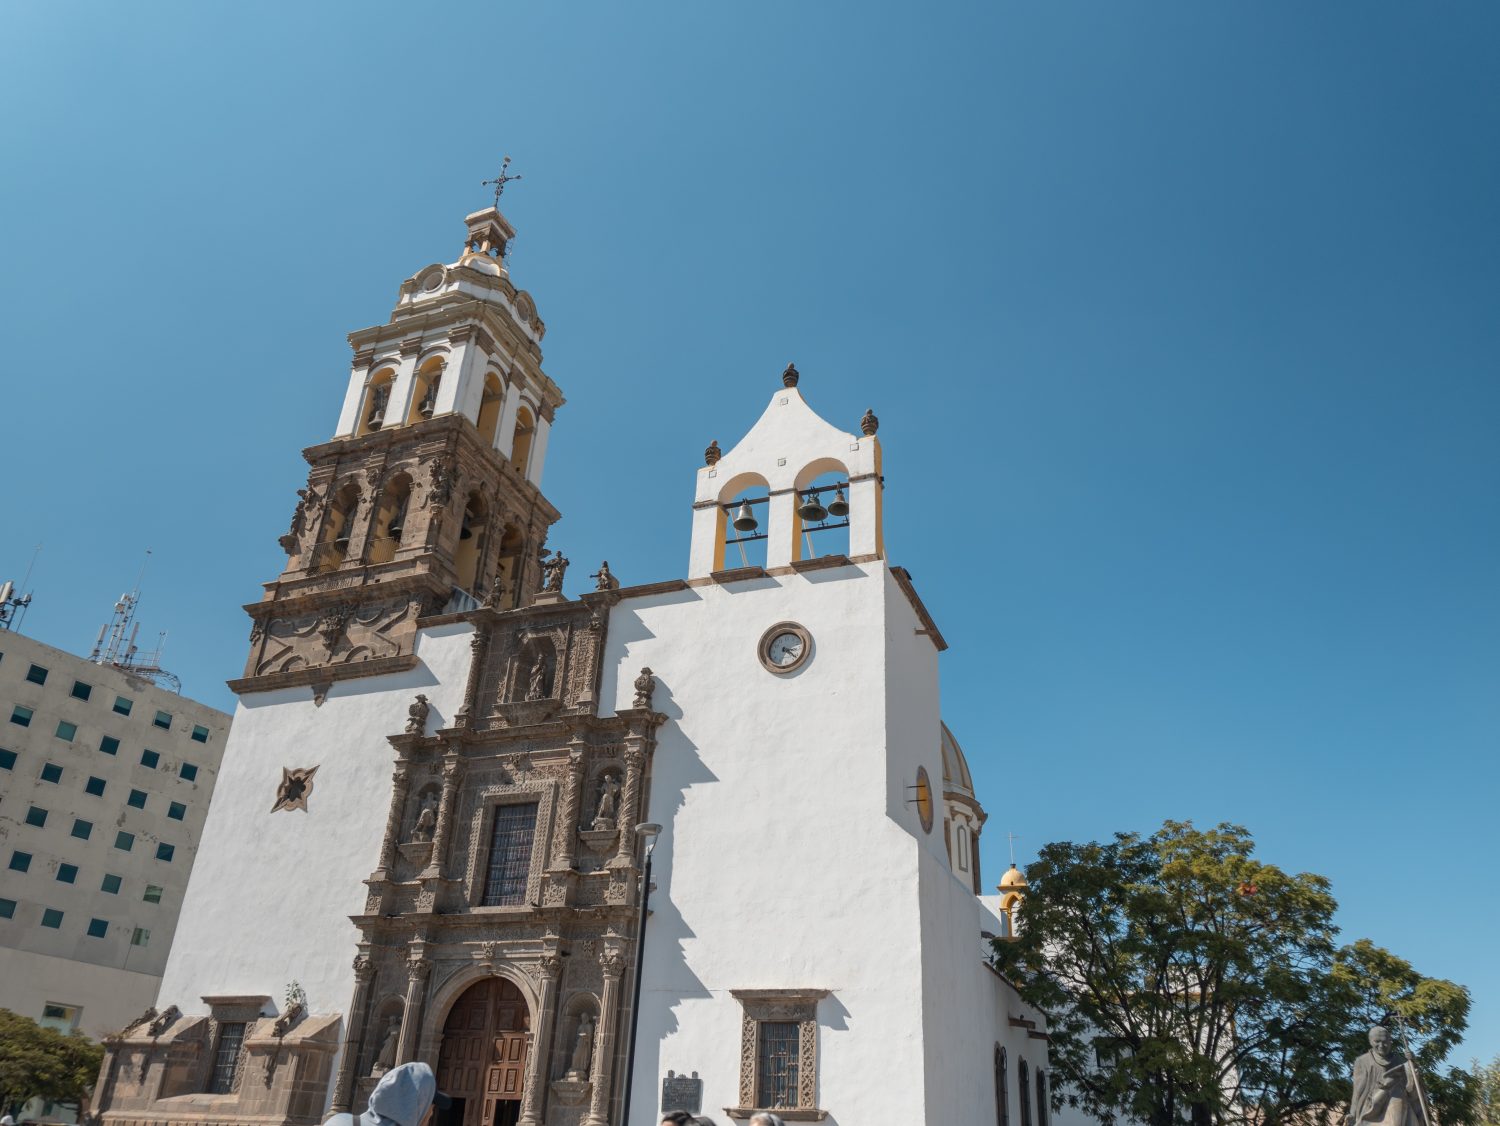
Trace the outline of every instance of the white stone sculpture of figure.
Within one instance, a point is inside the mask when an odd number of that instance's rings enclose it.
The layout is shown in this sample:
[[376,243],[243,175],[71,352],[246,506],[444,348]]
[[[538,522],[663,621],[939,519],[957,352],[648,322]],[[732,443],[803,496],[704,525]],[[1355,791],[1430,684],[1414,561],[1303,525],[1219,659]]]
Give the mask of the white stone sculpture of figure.
[[436,813],[434,799],[429,796],[422,806],[412,831],[412,842],[427,843],[432,841],[435,829]]
[[541,700],[544,696],[544,683],[546,671],[546,662],[545,655],[538,651],[530,669],[528,687],[526,698],[528,701]]
[[1345,1126],[1426,1126],[1419,1095],[1411,1087],[1406,1057],[1393,1049],[1390,1029],[1377,1025],[1369,1031],[1370,1051],[1360,1056],[1353,1066],[1353,1094]]
[[594,830],[602,831],[614,828],[620,789],[620,783],[614,775],[606,775],[601,784],[600,797],[593,825]]
[[385,1038],[377,1054],[376,1061],[371,1073],[372,1077],[382,1075],[395,1066],[399,1035],[399,1029],[400,1023],[398,1017],[392,1016],[389,1020]]
[[594,1033],[592,1017],[586,1012],[580,1016],[576,1042],[566,1077],[573,1080],[587,1079],[590,1070]]

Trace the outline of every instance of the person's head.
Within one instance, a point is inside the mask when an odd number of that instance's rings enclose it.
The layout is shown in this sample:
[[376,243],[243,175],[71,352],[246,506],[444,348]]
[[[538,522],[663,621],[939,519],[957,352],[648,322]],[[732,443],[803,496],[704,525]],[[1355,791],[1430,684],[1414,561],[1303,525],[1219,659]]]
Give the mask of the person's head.
[[1384,1026],[1376,1025],[1370,1029],[1368,1040],[1372,1049],[1378,1057],[1384,1058],[1390,1054],[1391,1046],[1391,1035],[1389,1029]]
[[691,1119],[691,1122],[696,1126],[716,1126],[712,1119],[702,1116]]
[[674,1111],[663,1115],[660,1121],[660,1126],[692,1126],[695,1121],[693,1116],[683,1111]]
[[433,1109],[445,1109],[452,1103],[448,1096],[438,1091],[434,1074],[430,1066],[420,1062],[408,1062],[391,1069],[384,1074],[371,1094],[368,1108],[360,1119],[362,1126],[425,1126]]
[[758,1112],[750,1118],[748,1126],[785,1126],[783,1119],[779,1116],[773,1113],[767,1112]]

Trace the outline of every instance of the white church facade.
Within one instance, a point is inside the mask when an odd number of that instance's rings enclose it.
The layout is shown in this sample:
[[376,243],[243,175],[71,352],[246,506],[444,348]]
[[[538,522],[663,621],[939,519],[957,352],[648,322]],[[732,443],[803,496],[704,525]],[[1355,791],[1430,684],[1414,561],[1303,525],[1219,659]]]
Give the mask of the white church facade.
[[[792,1122],[1047,1125],[1045,1024],[986,962],[986,935],[1004,934],[1018,873],[1008,873],[1005,901],[982,899],[977,844],[985,817],[959,746],[940,718],[938,658],[946,644],[904,570],[886,561],[881,446],[873,413],[845,432],[812,411],[790,366],[758,422],[727,452],[712,444],[697,468],[686,576],[622,588],[604,566],[580,594],[564,593],[568,560],[543,545],[559,514],[540,491],[550,427],[564,397],[540,367],[544,325],[503,264],[512,229],[497,209],[471,214],[463,256],[408,279],[389,323],[353,333],[354,366],[335,437],[304,452],[311,470],[283,544],[288,565],[256,604],[238,707],[157,1005],[109,1041],[95,1102],[109,1126],[199,1122],[313,1126],[335,1110],[358,1110],[381,1073],[398,1061],[426,1059],[454,1099],[453,1126],[655,1126],[661,1111],[682,1105],[724,1123],[768,1107]],[[814,555],[814,532],[847,524],[847,551]]]

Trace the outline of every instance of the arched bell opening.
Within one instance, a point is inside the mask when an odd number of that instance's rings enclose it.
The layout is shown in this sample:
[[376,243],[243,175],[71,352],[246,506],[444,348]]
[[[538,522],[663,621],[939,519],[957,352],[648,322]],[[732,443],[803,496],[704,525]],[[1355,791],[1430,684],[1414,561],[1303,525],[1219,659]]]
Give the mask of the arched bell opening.
[[504,401],[504,389],[498,376],[492,372],[485,376],[482,395],[476,423],[482,442],[487,446],[493,448],[497,439],[499,421]]
[[503,592],[496,608],[505,609],[514,608],[520,604],[520,593],[518,583],[524,546],[523,532],[514,524],[506,524],[502,530],[496,565],[496,577],[503,586]]
[[825,458],[810,463],[797,474],[793,513],[796,540],[792,559],[803,560],[832,555],[848,555],[850,547],[850,488],[847,468],[835,459]]
[[413,391],[407,422],[412,423],[431,418],[435,412],[438,394],[440,389],[446,360],[440,356],[434,356],[424,362],[415,375]]
[[766,566],[771,523],[769,488],[767,481],[757,474],[741,474],[727,482],[720,491],[717,564],[715,570]]
[[361,436],[378,431],[385,425],[395,374],[393,369],[385,368],[374,373],[366,383],[365,395],[361,410],[359,426],[356,433]]
[[325,517],[314,554],[313,566],[317,570],[323,571],[337,568],[346,559],[353,530],[354,517],[359,505],[358,487],[351,483],[339,490]]
[[403,542],[411,494],[411,479],[405,474],[398,474],[386,486],[378,502],[374,535],[369,552],[369,558],[371,563],[383,563],[391,561]]
[[459,587],[477,598],[483,592],[477,591],[487,509],[480,494],[476,491],[469,495],[461,519],[455,556],[455,568]]
[[455,1101],[446,1121],[456,1126],[514,1126],[519,1120],[523,1096],[532,1016],[528,1002],[517,986],[507,978],[496,976],[477,981],[456,999],[444,1021],[437,1068],[437,1086]]
[[531,450],[536,430],[535,417],[527,406],[521,406],[517,412],[510,461],[511,466],[525,476],[527,472]]

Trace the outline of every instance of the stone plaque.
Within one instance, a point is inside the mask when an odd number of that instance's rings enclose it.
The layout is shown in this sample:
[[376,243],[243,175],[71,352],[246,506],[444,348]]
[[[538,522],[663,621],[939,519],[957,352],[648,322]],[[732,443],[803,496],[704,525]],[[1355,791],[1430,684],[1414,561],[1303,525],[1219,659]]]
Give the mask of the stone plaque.
[[692,1072],[691,1077],[678,1075],[670,1069],[662,1082],[661,1115],[675,1111],[683,1111],[695,1115],[701,1114],[703,1083],[696,1071]]

